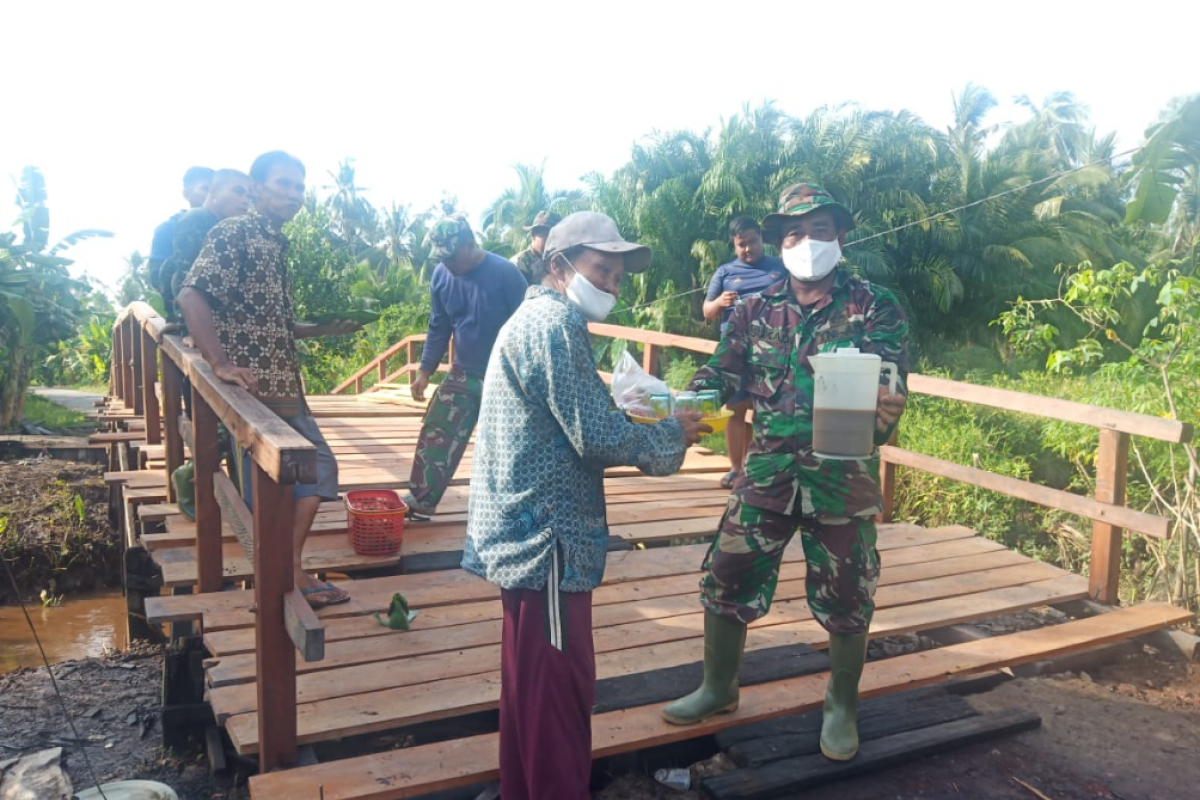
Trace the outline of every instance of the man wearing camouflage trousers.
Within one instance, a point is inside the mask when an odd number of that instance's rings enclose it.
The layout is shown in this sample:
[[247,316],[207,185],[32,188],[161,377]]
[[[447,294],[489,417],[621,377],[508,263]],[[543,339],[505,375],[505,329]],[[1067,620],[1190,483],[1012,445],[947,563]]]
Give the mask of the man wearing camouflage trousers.
[[523,300],[528,284],[515,265],[501,257],[479,248],[469,224],[462,217],[451,217],[437,222],[428,235],[434,257],[441,259],[430,280],[431,307],[428,332],[418,373],[410,388],[414,399],[423,401],[431,378],[454,338],[453,362],[449,374],[438,387],[427,408],[415,452],[408,493],[404,499],[409,508],[409,519],[423,520],[434,513],[459,464],[479,416],[484,375],[498,332]]
[[[897,365],[901,388],[908,371],[906,318],[894,294],[838,268],[845,234],[854,227],[852,213],[816,184],[798,184],[783,191],[778,212],[764,219],[763,240],[779,247],[790,277],[737,305],[715,354],[696,374],[689,388],[719,390],[726,401],[740,388],[744,371],[754,414],[754,429],[744,474],[737,482],[716,538],[704,561],[700,595],[705,612],[704,681],[698,690],[664,707],[663,717],[674,724],[692,724],[738,707],[738,678],[747,625],[767,613],[775,590],[783,551],[799,529],[807,563],[806,591],[809,610],[829,634],[831,674],[825,702],[820,748],[828,758],[847,761],[857,753],[857,696],[880,569],[874,518],[881,508],[877,455],[859,460],[821,459],[812,453],[814,378],[809,356],[839,347],[856,347]],[[876,445],[887,441],[904,409],[906,396],[880,387],[876,421]]]

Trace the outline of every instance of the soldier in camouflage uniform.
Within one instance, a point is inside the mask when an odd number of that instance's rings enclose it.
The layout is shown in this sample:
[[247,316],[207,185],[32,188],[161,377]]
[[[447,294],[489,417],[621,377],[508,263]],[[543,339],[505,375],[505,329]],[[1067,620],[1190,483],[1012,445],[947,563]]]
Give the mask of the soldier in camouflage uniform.
[[479,248],[468,222],[459,216],[438,221],[427,235],[432,254],[440,260],[430,279],[430,314],[428,331],[418,373],[411,385],[412,396],[420,402],[453,337],[453,359],[448,376],[437,388],[427,407],[413,460],[408,493],[404,496],[410,519],[423,520],[435,512],[461,461],[479,415],[484,376],[493,345],[502,326],[521,303],[529,286],[514,265],[500,256]]
[[531,246],[512,257],[512,261],[524,276],[529,284],[533,285],[537,282],[534,278],[536,264],[542,259],[545,245],[550,229],[562,219],[559,214],[543,210],[537,214],[532,225],[523,228],[531,234]]
[[[897,365],[901,388],[908,370],[906,317],[893,293],[837,268],[845,235],[854,225],[851,212],[815,184],[797,184],[784,191],[777,214],[768,215],[763,226],[763,240],[780,247],[790,277],[738,303],[716,351],[688,388],[720,390],[725,401],[739,389],[744,372],[754,414],[754,429],[744,474],[737,482],[717,535],[704,562],[700,596],[705,609],[705,679],[699,690],[665,707],[663,716],[672,723],[689,724],[738,707],[737,677],[748,624],[767,613],[775,590],[783,551],[799,529],[807,563],[806,594],[813,617],[829,632],[831,672],[820,745],[827,757],[846,761],[857,752],[857,693],[880,568],[874,518],[881,509],[877,455],[859,460],[822,459],[812,453],[814,378],[809,356],[841,347],[856,347]],[[876,444],[886,442],[904,409],[905,395],[881,388],[876,420]]]

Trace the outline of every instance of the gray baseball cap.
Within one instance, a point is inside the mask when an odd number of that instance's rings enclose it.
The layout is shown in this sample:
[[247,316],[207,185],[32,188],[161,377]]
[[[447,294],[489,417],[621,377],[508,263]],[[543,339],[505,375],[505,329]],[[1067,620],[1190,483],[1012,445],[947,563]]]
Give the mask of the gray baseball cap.
[[600,252],[623,254],[626,272],[633,274],[642,273],[649,267],[652,257],[650,247],[627,241],[621,236],[614,221],[602,212],[580,211],[569,215],[551,229],[545,247],[545,252],[550,255],[580,246]]

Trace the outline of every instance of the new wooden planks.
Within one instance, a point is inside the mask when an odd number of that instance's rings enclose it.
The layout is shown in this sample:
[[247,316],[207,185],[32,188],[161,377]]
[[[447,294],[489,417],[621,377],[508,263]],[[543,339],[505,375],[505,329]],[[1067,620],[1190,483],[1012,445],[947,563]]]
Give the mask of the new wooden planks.
[[[315,799],[314,787],[322,786],[326,800],[399,800],[498,777],[498,734],[488,734],[251,777],[251,797],[264,800],[286,797],[298,800]],[[1146,604],[1123,609],[1104,616],[868,663],[861,684],[862,697],[867,698],[944,681],[949,676],[1014,666],[1118,641],[1191,619],[1191,613],[1163,604]],[[593,756],[597,758],[712,734],[724,728],[815,709],[824,702],[825,674],[799,677],[743,689],[738,712],[691,726],[673,726],[662,720],[660,703],[593,716]]]
[[[675,548],[623,553],[617,568],[609,570],[606,582],[593,593],[594,626],[599,627],[605,605],[625,602],[642,603],[658,598],[679,595],[694,598],[697,582],[696,571],[708,545],[690,545]],[[904,565],[959,559],[942,568],[923,572],[926,578],[959,570],[997,568],[1028,563],[1026,559],[1008,552],[983,560],[962,561],[962,557],[998,553],[1005,549],[999,544],[976,537],[943,540],[935,544],[898,536],[889,538],[893,547],[884,549],[889,567],[885,571],[885,583],[905,577],[911,580],[920,577],[911,572],[906,575],[891,573]],[[489,597],[423,609],[408,636],[438,628],[500,618],[500,607]],[[393,635],[393,631],[379,626],[369,616],[325,617],[329,625],[327,641]],[[226,656],[253,651],[253,633],[250,627],[218,630],[206,629],[205,641],[213,655]],[[784,564],[804,563],[803,551],[798,539],[785,551]],[[377,597],[382,605],[371,610],[385,610],[392,594],[382,594]],[[788,571],[786,579],[802,579],[802,573]],[[360,581],[350,587],[357,597],[364,582]],[[681,564],[695,566],[680,573]],[[610,554],[610,561],[617,561],[617,554]]]
[[[349,602],[321,610],[323,618],[353,616],[386,609],[394,592],[403,592],[414,608],[426,608],[447,603],[494,599],[499,593],[492,585],[456,570],[430,574],[400,576],[355,582]],[[694,545],[684,553],[681,548],[660,548],[644,551],[610,552],[604,582],[593,594],[593,604],[598,605],[630,599],[649,589],[663,594],[663,587],[640,585],[630,589],[618,588],[623,582],[659,579],[671,581],[668,594],[682,594],[695,591],[705,545]],[[879,551],[897,551],[887,557],[892,565],[923,560],[937,560],[955,555],[989,552],[1004,549],[1001,545],[976,537],[966,528],[927,530],[914,526],[898,526],[880,537]],[[203,615],[204,629],[212,631],[253,625],[253,617],[244,609],[231,609],[223,603],[221,609]],[[803,560],[802,544],[796,539],[785,554],[785,562]],[[924,551],[915,551],[910,548],[946,541],[946,546]],[[180,603],[173,608],[186,609],[188,604]],[[443,581],[448,585],[448,591],[443,591]]]
[[[367,614],[386,609],[393,592],[402,592],[415,609],[498,597],[498,589],[477,577],[458,570],[440,572],[369,579],[354,582],[350,602],[319,610],[318,616],[324,619]],[[205,631],[225,630],[253,625],[251,593],[246,590],[198,595],[147,598],[147,612],[154,624],[204,619]],[[659,576],[687,574],[693,577],[699,568],[706,545],[694,545],[687,548],[667,548],[609,553],[604,584],[593,595],[593,602],[601,604],[607,585]],[[970,529],[960,526],[926,529],[909,523],[880,524],[878,546],[880,552],[934,543],[964,540],[975,542],[969,548],[1002,549],[1001,545],[979,538]],[[885,566],[893,561],[898,555],[885,557]],[[944,550],[938,549],[934,557],[940,557]],[[798,539],[791,547],[799,548]]]
[[[414,631],[400,636],[352,641],[330,653],[330,659],[303,670],[297,686],[301,703],[478,673],[499,668],[500,622],[492,620],[433,631]],[[703,615],[694,595],[597,607],[593,618],[595,650],[597,654],[699,638],[703,630]],[[957,574],[896,586],[882,586],[875,597],[880,609],[1060,579],[1064,574],[1052,566],[1035,562],[963,576]],[[251,655],[236,659],[224,659],[210,670],[211,702],[219,721],[230,715],[253,710],[253,684],[225,685],[237,665],[246,679],[254,678]],[[761,649],[757,631],[770,626],[812,620],[812,615],[803,599],[805,590],[803,579],[780,583],[774,610],[753,627],[750,650]],[[928,618],[909,615],[900,618],[904,626],[929,627]],[[1054,583],[1054,592],[1063,591],[1064,581]],[[657,659],[652,662],[655,669],[667,666]],[[345,662],[355,665],[330,671]],[[1073,584],[1076,592],[1083,591],[1078,581]],[[378,657],[370,664],[373,649]]]
[[[309,743],[494,709],[499,701],[500,671],[496,670],[414,686],[340,697],[298,705],[297,722],[301,740]],[[979,619],[1022,610],[1066,598],[1086,597],[1086,580],[1074,574],[1058,579],[893,609],[878,610],[871,631],[877,636],[904,634],[945,624],[945,620]],[[673,639],[661,644],[598,653],[596,661],[597,677],[609,678],[644,672],[648,663],[660,668],[694,662],[701,651],[698,641],[700,630],[693,630],[691,640],[675,634]],[[802,644],[817,647],[826,647],[828,635],[812,618],[755,628],[747,638],[747,650]],[[259,716],[253,712],[230,717],[225,726],[240,753],[253,752]]]

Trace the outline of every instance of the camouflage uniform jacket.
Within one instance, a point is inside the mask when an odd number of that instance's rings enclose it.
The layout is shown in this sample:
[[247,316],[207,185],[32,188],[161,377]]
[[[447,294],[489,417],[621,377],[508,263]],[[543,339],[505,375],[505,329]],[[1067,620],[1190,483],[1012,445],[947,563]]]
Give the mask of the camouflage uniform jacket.
[[535,265],[542,259],[543,254],[538,253],[531,248],[528,248],[514,255],[511,260],[515,264],[526,280],[531,286],[535,283],[533,271]]
[[[715,353],[694,377],[689,388],[719,390],[726,402],[742,384],[743,371],[754,414],[753,435],[745,466],[746,479],[739,482],[735,491],[743,502],[779,513],[829,517],[862,516],[877,512],[880,500],[877,457],[859,460],[818,459],[812,453],[812,413],[815,380],[808,356],[843,346],[855,346],[897,365],[903,387],[908,371],[908,322],[894,294],[839,269],[831,291],[812,308],[801,307],[792,295],[790,278],[738,303]],[[890,433],[876,433],[876,444],[884,442]]]

